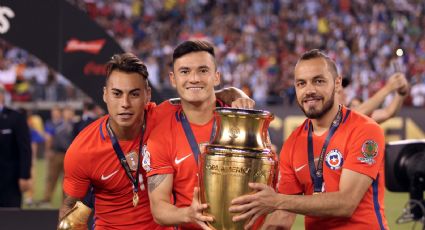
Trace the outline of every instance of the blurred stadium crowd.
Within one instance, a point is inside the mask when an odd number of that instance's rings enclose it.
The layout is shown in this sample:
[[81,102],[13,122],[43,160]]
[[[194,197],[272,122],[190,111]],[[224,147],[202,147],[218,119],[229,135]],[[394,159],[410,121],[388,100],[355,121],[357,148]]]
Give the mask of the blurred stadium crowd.
[[[151,84],[166,95],[171,91],[167,73],[170,69],[171,55],[173,48],[179,43],[188,39],[207,39],[216,46],[218,65],[222,74],[222,85],[242,88],[255,99],[258,105],[275,104],[293,104],[295,96],[292,79],[294,64],[301,53],[313,48],[321,48],[330,54],[336,61],[341,74],[352,81],[347,90],[349,99],[357,95],[365,99],[382,87],[388,77],[396,70],[405,72],[412,87],[410,98],[404,103],[423,108],[425,100],[425,2],[421,0],[392,0],[378,1],[356,0],[266,0],[262,1],[210,0],[67,0],[86,12],[112,36],[127,51],[133,52],[144,60],[148,67]],[[50,70],[36,58],[24,51],[0,41],[0,83],[6,85],[13,101],[60,101],[79,100],[84,94],[75,89],[63,76]],[[397,49],[404,51],[402,57],[395,54]]]

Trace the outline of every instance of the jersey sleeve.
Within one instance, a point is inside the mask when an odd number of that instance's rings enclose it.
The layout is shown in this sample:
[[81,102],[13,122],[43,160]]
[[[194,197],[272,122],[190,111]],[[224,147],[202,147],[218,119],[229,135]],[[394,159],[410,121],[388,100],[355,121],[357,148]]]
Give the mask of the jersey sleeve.
[[369,122],[364,125],[358,126],[356,130],[353,131],[353,135],[349,144],[348,152],[346,162],[344,162],[343,167],[344,168],[363,174],[375,179],[383,162],[385,149],[385,139],[383,131],[376,123]]
[[[170,116],[170,114],[173,114],[180,108],[179,105],[174,105],[172,104],[167,100],[158,105],[155,105],[157,104],[151,102],[149,103],[145,106],[145,110],[147,114],[147,128],[148,132],[149,132],[154,129],[157,125],[161,123],[161,122],[164,117]],[[150,132],[146,134],[150,135]]]
[[160,174],[173,174],[174,170],[172,162],[172,157],[173,151],[172,144],[173,134],[169,120],[172,119],[172,116],[167,116],[160,125],[156,126],[151,133],[149,139],[148,139],[146,148],[143,154],[143,167],[147,173],[148,177],[153,175]]
[[82,198],[85,196],[90,184],[89,176],[87,171],[90,167],[89,163],[87,163],[91,161],[83,157],[90,154],[84,154],[84,151],[74,143],[70,147],[66,153],[64,161],[64,177],[63,188],[65,193],[70,196],[78,198]]
[[278,191],[280,193],[293,195],[291,194],[298,194],[303,191],[302,187],[297,178],[294,170],[292,164],[292,153],[294,145],[294,141],[293,136],[295,132],[285,142],[282,148],[279,158],[279,168]]

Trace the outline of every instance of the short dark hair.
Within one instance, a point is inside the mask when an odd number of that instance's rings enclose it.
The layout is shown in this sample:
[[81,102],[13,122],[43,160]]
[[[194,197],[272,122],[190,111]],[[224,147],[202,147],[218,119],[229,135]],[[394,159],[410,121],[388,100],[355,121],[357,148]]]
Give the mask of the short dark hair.
[[175,61],[179,58],[189,53],[195,52],[199,52],[203,51],[208,52],[213,58],[214,56],[214,63],[215,61],[215,57],[214,48],[211,43],[210,43],[206,41],[194,40],[196,41],[186,41],[180,44],[174,49],[172,63],[174,67],[174,65]]
[[146,66],[138,57],[131,53],[124,53],[120,54],[117,54],[113,55],[106,65],[106,82],[108,82],[110,76],[113,71],[116,70],[128,73],[137,73],[143,77],[146,81],[147,84],[148,82],[147,80],[149,75]]
[[327,63],[329,69],[332,73],[335,79],[338,75],[338,73],[335,62],[326,54],[318,49],[312,49],[302,54],[302,55],[298,61],[297,64],[301,61],[305,60],[309,60],[317,58],[323,58]]

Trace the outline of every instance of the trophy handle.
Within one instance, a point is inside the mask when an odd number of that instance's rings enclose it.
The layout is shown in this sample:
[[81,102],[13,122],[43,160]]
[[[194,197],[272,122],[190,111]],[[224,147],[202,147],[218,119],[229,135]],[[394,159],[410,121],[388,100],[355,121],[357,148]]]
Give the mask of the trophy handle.
[[77,201],[75,205],[60,221],[57,230],[87,230],[88,228],[88,219],[92,211],[92,209],[87,206],[80,201]]
[[[204,179],[204,173],[202,169],[201,165],[204,165],[205,161],[206,153],[206,144],[202,144],[199,146],[200,150],[200,154],[198,158],[198,183],[199,188],[198,199],[201,203],[207,203],[206,198],[204,182],[202,179],[203,177]],[[209,221],[204,223],[208,225],[207,226],[213,230],[216,230]],[[208,212],[204,210],[203,213],[204,214],[208,214]]]

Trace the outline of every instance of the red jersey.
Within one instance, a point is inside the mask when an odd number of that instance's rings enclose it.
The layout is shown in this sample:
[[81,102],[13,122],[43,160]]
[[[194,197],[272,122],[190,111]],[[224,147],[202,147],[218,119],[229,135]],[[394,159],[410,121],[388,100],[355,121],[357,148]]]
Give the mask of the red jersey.
[[[82,131],[75,139],[69,148],[65,156],[64,167],[65,173],[63,186],[65,193],[73,197],[82,198],[85,196],[90,185],[94,187],[95,201],[95,221],[96,229],[162,229],[167,229],[156,224],[151,214],[147,191],[146,174],[142,168],[139,173],[133,172],[133,176],[139,176],[139,188],[138,192],[139,200],[138,204],[135,208],[132,203],[133,197],[133,186],[120,163],[116,154],[112,146],[111,140],[106,129],[107,115],[95,121]],[[145,143],[152,129],[155,125],[155,121],[154,104],[150,103],[146,108],[147,118],[143,143]],[[131,141],[118,141],[125,155],[132,154],[139,154],[140,136]]]
[[[344,106],[343,111],[342,122],[332,137],[326,151],[323,163],[323,172],[324,184],[322,189],[325,192],[334,192],[339,190],[339,182],[341,174],[343,168],[351,170],[368,176],[373,179],[373,183],[368,189],[351,218],[328,218],[308,216],[305,217],[305,229],[351,229],[355,230],[370,229],[388,229],[387,223],[384,212],[384,193],[385,189],[384,178],[384,161],[385,141],[383,132],[379,125],[370,118],[353,111],[349,111]],[[297,194],[312,195],[314,188],[310,174],[308,158],[308,132],[309,120],[307,119],[303,124],[294,131],[284,144],[280,156],[279,166],[280,170],[278,188],[278,192],[286,194]],[[314,159],[319,158],[320,153],[326,137],[328,132],[320,136],[313,135]]]
[[[153,130],[147,143],[147,149],[150,155],[150,162],[145,162],[144,167],[148,170],[147,177],[159,174],[173,174],[173,191],[176,207],[186,207],[191,205],[194,187],[199,185],[198,170],[198,166],[193,153],[182,126],[181,122],[178,117],[179,111],[168,115],[162,119],[160,123]],[[198,144],[209,143],[213,126],[213,118],[209,122],[203,125],[189,124]],[[181,109],[180,105],[174,107]],[[157,107],[162,107],[162,104]]]

